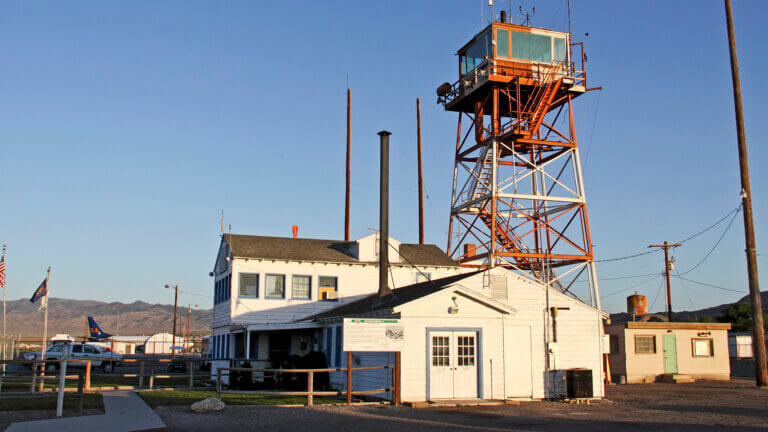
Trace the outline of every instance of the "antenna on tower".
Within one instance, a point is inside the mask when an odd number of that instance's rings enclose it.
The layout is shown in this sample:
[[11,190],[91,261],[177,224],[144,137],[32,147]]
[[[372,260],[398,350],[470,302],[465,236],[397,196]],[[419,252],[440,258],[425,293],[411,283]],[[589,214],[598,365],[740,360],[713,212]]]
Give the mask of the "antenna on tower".
[[520,18],[525,20],[525,26],[529,26],[530,18],[534,16],[535,16],[535,7],[533,7],[530,13],[528,12],[524,12],[522,6],[519,6],[519,11],[521,16],[522,17]]
[[224,212],[222,208],[221,212],[220,227],[221,233],[223,236],[224,232]]

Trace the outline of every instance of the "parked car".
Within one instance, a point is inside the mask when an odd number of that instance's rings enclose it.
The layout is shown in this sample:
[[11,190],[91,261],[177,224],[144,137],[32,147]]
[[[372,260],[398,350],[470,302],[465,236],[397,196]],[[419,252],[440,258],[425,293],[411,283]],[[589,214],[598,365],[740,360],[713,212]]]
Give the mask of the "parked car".
[[184,373],[187,372],[187,360],[180,358],[176,358],[170,361],[167,368],[168,372],[180,372]]
[[[45,359],[61,359],[64,348],[69,350],[69,365],[75,367],[85,367],[85,362],[81,360],[91,360],[92,367],[101,367],[105,373],[111,373],[115,366],[121,366],[122,355],[104,349],[98,346],[86,343],[76,343],[72,344],[58,344],[50,346],[46,351]],[[30,352],[22,356],[23,360],[31,362],[40,359],[40,352]],[[55,372],[59,367],[58,362],[46,364],[46,372]],[[32,362],[27,365],[32,367]]]

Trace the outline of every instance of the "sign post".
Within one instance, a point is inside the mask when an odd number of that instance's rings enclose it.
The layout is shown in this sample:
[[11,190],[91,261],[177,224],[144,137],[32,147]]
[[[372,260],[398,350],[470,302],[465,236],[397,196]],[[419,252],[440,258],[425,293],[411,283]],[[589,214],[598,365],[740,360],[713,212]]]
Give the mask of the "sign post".
[[400,354],[404,346],[404,327],[399,319],[378,319],[356,318],[344,318],[343,323],[343,351],[347,351],[347,403],[351,404],[351,372],[352,352],[395,352],[395,363],[392,375],[393,386],[392,399],[393,404],[399,405],[400,399]]

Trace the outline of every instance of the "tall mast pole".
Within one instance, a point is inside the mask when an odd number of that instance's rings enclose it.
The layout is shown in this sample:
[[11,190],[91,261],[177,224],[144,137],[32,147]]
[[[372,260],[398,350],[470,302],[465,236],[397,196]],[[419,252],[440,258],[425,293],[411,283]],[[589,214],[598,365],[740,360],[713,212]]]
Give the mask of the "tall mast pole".
[[42,355],[43,361],[45,356],[45,346],[47,338],[47,332],[48,310],[48,303],[50,292],[50,266],[47,270],[46,283],[45,281],[46,287],[46,293],[43,300],[45,301],[44,314],[44,321],[42,343]]
[[[3,264],[3,270],[0,276],[0,283],[2,286],[3,291],[2,292],[3,311],[2,322],[2,336],[4,341],[6,337],[6,279],[6,270],[7,266],[6,259],[6,246],[7,245],[3,244],[2,257],[1,261]],[[5,349],[3,349],[3,360],[5,357]]]
[[351,89],[347,88],[347,92],[346,141],[346,189],[345,212],[345,242],[350,242],[350,217],[351,181]]
[[758,387],[768,387],[768,371],[766,363],[766,355],[765,336],[758,276],[758,265],[756,257],[755,235],[754,231],[750,181],[743,113],[742,98],[735,40],[731,5],[730,0],[724,0],[726,16],[735,111],[735,116],[738,141],[738,149],[742,190],[742,203],[744,223],[749,290],[753,321],[752,336],[755,363],[756,383]]
[[420,98],[417,98],[416,102],[417,110],[417,146],[418,168],[418,187],[419,225],[419,244],[424,244],[424,225],[423,202],[423,182],[422,159],[421,125],[420,106]]
[[173,347],[175,347],[176,326],[177,324],[176,320],[177,318],[177,312],[178,290],[178,285],[174,286],[175,293],[174,308],[173,326],[172,343],[171,354],[172,358],[175,353]]

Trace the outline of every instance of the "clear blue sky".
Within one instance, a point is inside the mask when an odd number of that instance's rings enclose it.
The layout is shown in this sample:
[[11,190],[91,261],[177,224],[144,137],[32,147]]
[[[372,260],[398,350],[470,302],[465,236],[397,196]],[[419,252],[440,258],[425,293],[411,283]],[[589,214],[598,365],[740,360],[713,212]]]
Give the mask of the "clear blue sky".
[[[218,243],[220,210],[236,233],[289,236],[291,224],[299,224],[301,237],[343,238],[345,99],[347,79],[353,92],[352,235],[364,236],[377,224],[378,130],[392,130],[391,235],[405,242],[417,240],[416,202],[415,97],[422,97],[427,241],[445,246],[456,117],[433,103],[436,85],[457,79],[455,51],[480,29],[480,0],[428,2],[275,2],[2,2],[0,6],[0,239],[8,244],[8,298],[29,297],[51,265],[53,296],[86,299],[162,302],[173,301],[164,283],[179,283],[186,292],[207,295],[212,291],[211,270]],[[593,237],[598,260],[643,251],[650,242],[680,240],[713,222],[738,205],[739,179],[724,13],[721,1],[631,2],[573,0],[574,39],[586,41],[590,84],[605,89],[577,99],[576,115]],[[765,222],[768,150],[762,145],[768,133],[764,103],[767,97],[764,17],[768,9],[765,1],[734,0],[758,243],[764,275],[768,274]],[[737,219],[721,244],[705,263],[685,277],[747,293],[741,217]],[[662,271],[662,256],[654,253],[637,259],[598,265],[606,310],[624,309],[624,290],[648,278],[612,280],[608,278]],[[736,300],[741,294],[673,280],[673,303],[678,311]],[[538,6],[533,25],[567,30],[566,1],[525,1],[524,7]],[[679,270],[692,267],[720,237],[724,224],[675,251]],[[658,277],[636,288],[659,310],[663,304]],[[183,294],[181,302],[210,306],[210,298]]]

